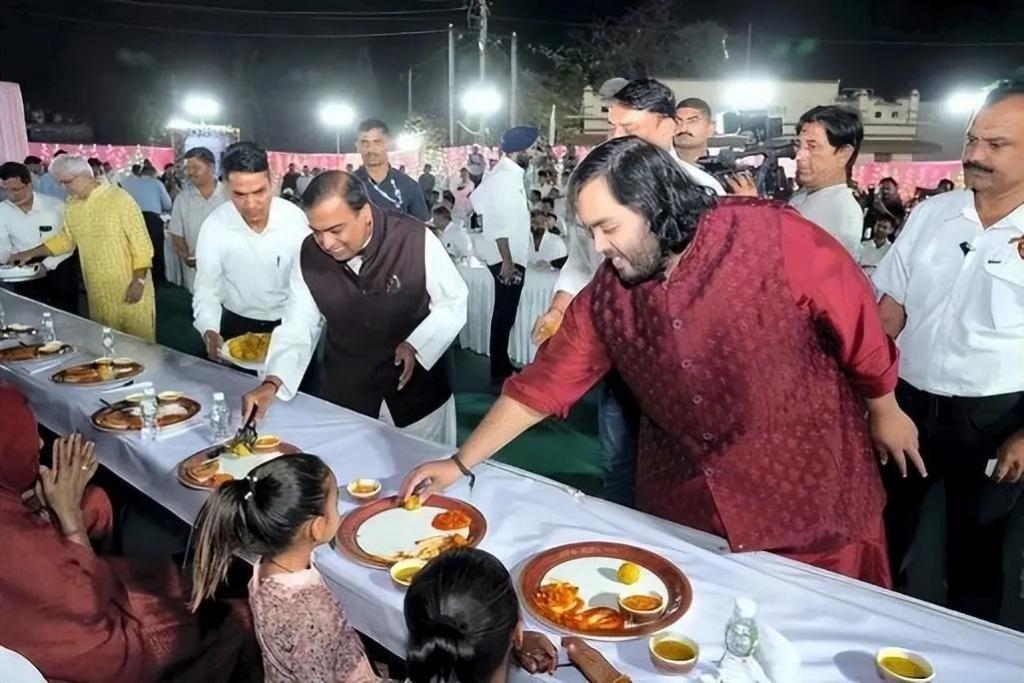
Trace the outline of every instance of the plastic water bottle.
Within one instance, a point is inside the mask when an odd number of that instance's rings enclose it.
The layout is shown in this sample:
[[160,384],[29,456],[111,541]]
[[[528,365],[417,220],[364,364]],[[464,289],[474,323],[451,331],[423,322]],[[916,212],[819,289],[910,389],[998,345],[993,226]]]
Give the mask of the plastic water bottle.
[[725,653],[718,665],[721,683],[754,683],[754,677],[751,668],[754,653],[758,644],[758,632],[756,622],[757,605],[751,598],[740,598],[736,600],[733,615],[726,627],[725,636]]
[[1,334],[6,327],[6,322],[5,311],[1,300],[0,302],[0,332]]
[[57,340],[52,315],[49,311],[43,313],[42,320],[42,335],[44,342],[51,342]]
[[105,356],[110,357],[114,357],[114,339],[111,327],[102,327],[102,345],[105,351]]
[[230,414],[223,392],[215,392],[213,395],[213,404],[211,410],[210,419],[215,441],[221,441],[230,437],[230,429],[229,422]]
[[157,400],[153,387],[147,387],[143,393],[143,399],[140,406],[142,422],[141,435],[143,440],[147,441],[151,441],[155,440],[158,430],[157,419]]

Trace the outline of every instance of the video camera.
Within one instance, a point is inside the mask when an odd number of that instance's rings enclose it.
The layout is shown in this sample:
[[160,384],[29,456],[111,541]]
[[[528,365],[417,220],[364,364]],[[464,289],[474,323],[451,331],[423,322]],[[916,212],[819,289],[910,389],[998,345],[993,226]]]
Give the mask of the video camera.
[[[710,146],[721,147],[717,156],[708,156],[697,161],[703,169],[714,176],[728,189],[727,180],[742,173],[751,177],[761,197],[785,200],[792,194],[792,185],[777,161],[781,158],[796,158],[796,146],[793,140],[782,135],[782,117],[771,116],[765,111],[748,111],[744,112],[727,112],[723,114],[723,134],[709,141]],[[743,164],[743,160],[762,157],[760,164]]]

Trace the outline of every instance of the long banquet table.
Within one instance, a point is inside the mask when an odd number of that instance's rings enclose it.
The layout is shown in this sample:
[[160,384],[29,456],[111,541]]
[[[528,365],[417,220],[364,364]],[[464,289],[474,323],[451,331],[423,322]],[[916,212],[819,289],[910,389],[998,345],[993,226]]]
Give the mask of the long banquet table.
[[[695,592],[691,609],[672,629],[684,631],[700,643],[702,662],[714,661],[721,655],[724,626],[736,596],[747,595],[759,602],[759,617],[789,638],[802,658],[799,682],[877,681],[872,654],[883,645],[907,647],[925,654],[938,668],[938,681],[975,681],[1017,683],[1024,681],[1024,635],[884,590],[765,553],[730,554],[721,539],[591,497],[563,485],[508,466],[488,463],[480,468],[477,485],[471,493],[462,481],[450,493],[471,502],[485,514],[489,527],[481,547],[497,555],[513,572],[534,553],[561,544],[589,540],[614,540],[645,547],[670,559],[687,574]],[[152,381],[158,390],[177,389],[203,401],[204,409],[193,425],[146,442],[135,436],[100,432],[92,429],[87,417],[100,407],[99,398],[122,395],[53,384],[48,377],[57,369],[46,364],[0,366],[0,378],[13,382],[27,394],[41,423],[59,433],[81,430],[94,440],[103,465],[187,522],[192,522],[206,494],[181,487],[174,472],[178,461],[211,443],[211,433],[204,423],[212,391],[224,391],[236,414],[241,395],[255,380],[229,368],[119,334],[115,351],[143,362],[147,368],[137,381]],[[417,462],[447,454],[444,448],[408,437],[378,422],[302,394],[292,402],[275,404],[261,428],[324,458],[342,483],[357,477],[376,477],[393,493],[404,473]],[[314,560],[343,605],[354,627],[401,656],[404,649],[403,594],[394,588],[385,572],[362,567],[328,547],[321,547]],[[58,336],[82,351],[59,362],[61,367],[100,355],[100,327],[92,322],[51,309]],[[635,681],[673,680],[657,673],[649,663],[646,640],[594,644]],[[35,324],[48,307],[0,290],[8,322]],[[583,680],[572,668],[559,668],[557,681]],[[355,506],[342,495],[342,513]],[[535,678],[517,671],[516,681]],[[527,617],[527,627],[539,628]]]

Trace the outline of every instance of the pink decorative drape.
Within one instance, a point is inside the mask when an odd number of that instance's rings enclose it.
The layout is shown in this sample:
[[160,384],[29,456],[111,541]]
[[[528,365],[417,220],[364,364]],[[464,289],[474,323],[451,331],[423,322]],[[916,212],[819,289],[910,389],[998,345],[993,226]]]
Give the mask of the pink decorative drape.
[[0,161],[13,160],[21,162],[28,153],[28,143],[24,107],[20,87],[17,83],[5,82],[0,82]]
[[914,197],[918,188],[934,189],[941,179],[951,179],[957,187],[963,187],[963,175],[960,161],[941,161],[939,162],[873,162],[861,164],[854,168],[854,178],[862,190],[866,190],[871,185],[877,186],[881,178],[892,177],[898,182],[901,197],[906,201]]

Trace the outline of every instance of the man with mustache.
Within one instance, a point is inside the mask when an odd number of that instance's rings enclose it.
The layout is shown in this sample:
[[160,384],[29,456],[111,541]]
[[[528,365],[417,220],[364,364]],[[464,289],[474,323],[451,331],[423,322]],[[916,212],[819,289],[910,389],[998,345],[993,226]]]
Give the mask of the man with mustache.
[[[1003,600],[1002,609],[1021,603],[1021,547],[1010,550],[1007,526],[1022,513],[1019,501],[1024,473],[1024,82],[1005,82],[993,89],[970,123],[962,158],[967,189],[940,194],[918,205],[873,276],[884,324],[901,349],[897,399],[915,422],[921,434],[921,453],[931,477],[885,477],[889,496],[886,518],[894,574],[906,568],[911,559],[926,572],[937,572],[947,564],[947,577],[938,576],[932,583],[946,586],[949,606],[992,620],[1000,618],[1000,589],[1015,597]],[[945,544],[921,533],[911,552],[926,495],[941,482],[945,493]],[[912,581],[906,589],[922,596],[927,587]]]
[[638,400],[642,415],[637,462],[636,500],[640,510],[725,537],[734,551],[767,550],[885,586],[889,578],[882,519],[884,496],[872,444],[905,471],[910,460],[918,464],[916,429],[894,400],[897,352],[881,325],[871,288],[858,267],[835,240],[792,211],[753,199],[717,198],[699,189],[669,153],[633,136],[605,142],[579,164],[569,189],[570,205],[606,260],[591,283],[572,301],[560,331],[540,350],[534,363],[504,385],[503,395],[453,458],[422,464],[404,479],[403,496],[427,481],[426,494],[439,492],[521,433],[549,415],[563,415],[604,375],[615,368]]
[[302,197],[312,234],[304,240],[290,275],[289,299],[282,324],[273,334],[261,384],[242,398],[245,415],[255,405],[261,417],[277,395],[287,401],[295,395],[323,329],[325,335],[321,397],[341,406],[388,423],[420,438],[455,446],[455,405],[444,363],[438,363],[466,322],[468,288],[439,239],[418,218],[371,204],[372,190],[354,174],[330,170],[315,177]]
[[699,98],[691,97],[679,101],[676,107],[676,132],[673,143],[676,152],[680,159],[696,167],[699,160],[708,155],[708,142],[715,133],[715,123],[709,103]]

